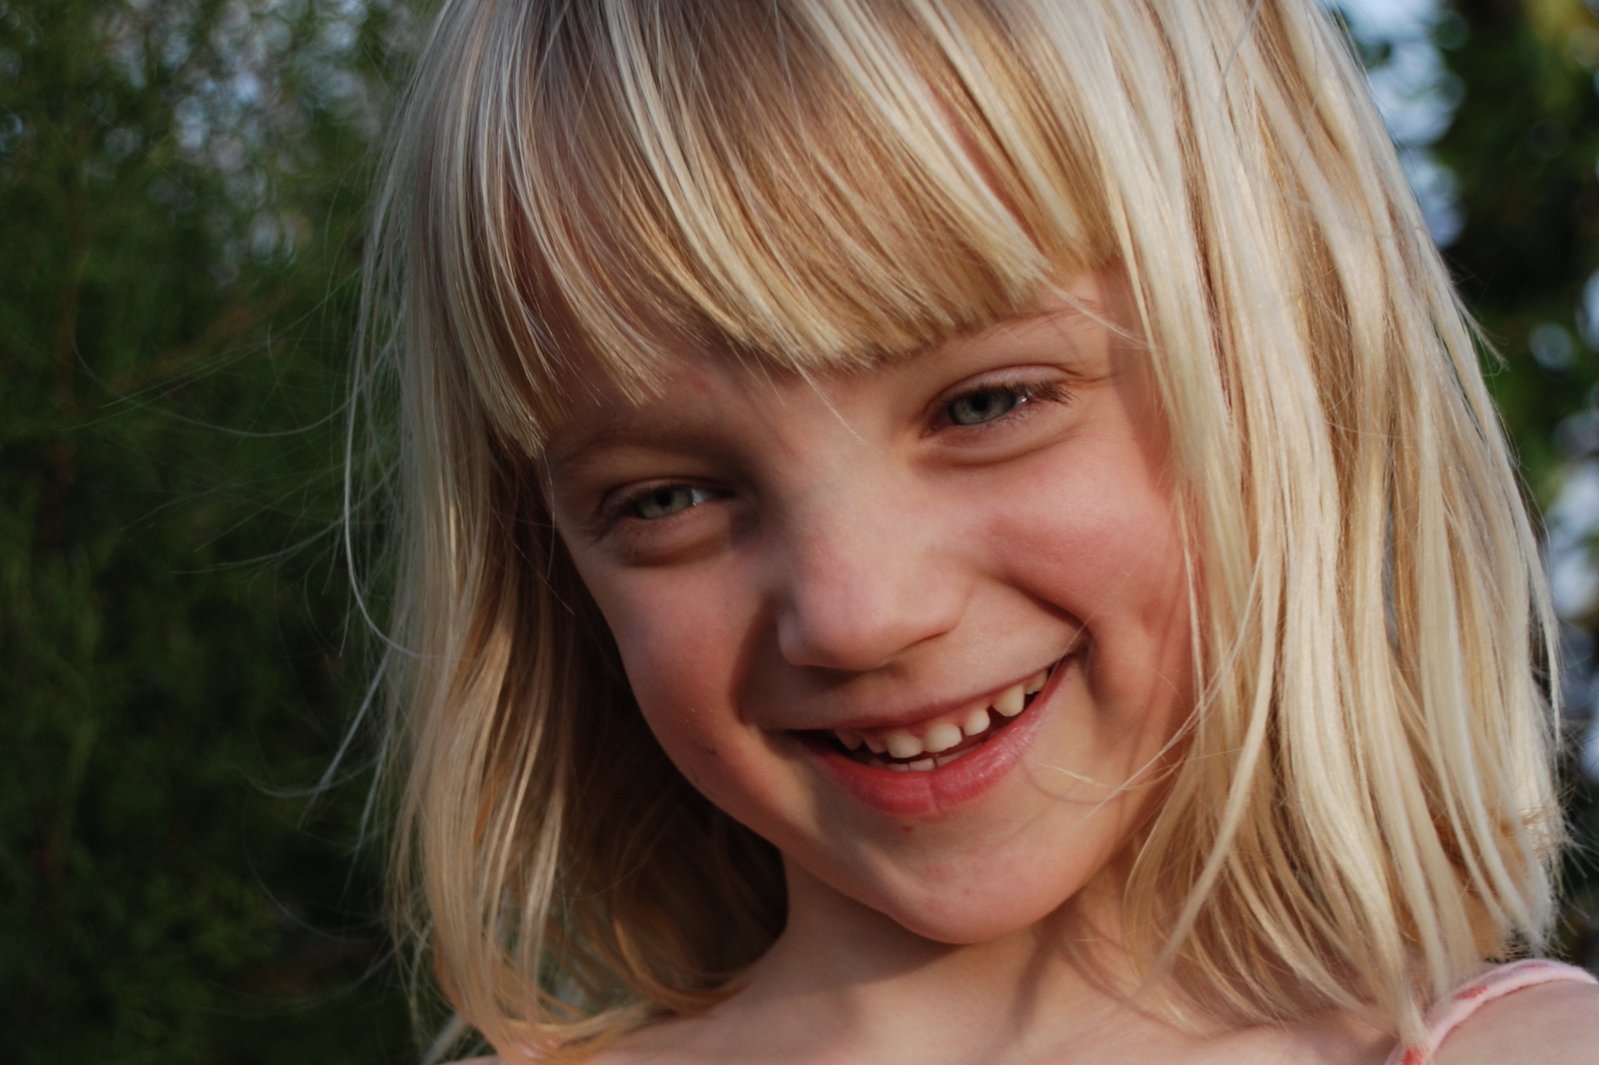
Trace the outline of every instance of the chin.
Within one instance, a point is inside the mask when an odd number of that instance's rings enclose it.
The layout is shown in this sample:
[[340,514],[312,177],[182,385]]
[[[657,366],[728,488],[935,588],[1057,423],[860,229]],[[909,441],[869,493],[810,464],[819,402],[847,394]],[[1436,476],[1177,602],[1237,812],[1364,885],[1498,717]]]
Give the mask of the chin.
[[898,912],[880,911],[907,931],[929,941],[953,947],[967,947],[996,942],[1029,932],[1038,925],[1071,905],[1071,897],[1063,901],[1056,897],[1031,903],[1009,896],[995,904],[988,904],[974,898],[965,900],[965,905],[904,907],[897,908]]

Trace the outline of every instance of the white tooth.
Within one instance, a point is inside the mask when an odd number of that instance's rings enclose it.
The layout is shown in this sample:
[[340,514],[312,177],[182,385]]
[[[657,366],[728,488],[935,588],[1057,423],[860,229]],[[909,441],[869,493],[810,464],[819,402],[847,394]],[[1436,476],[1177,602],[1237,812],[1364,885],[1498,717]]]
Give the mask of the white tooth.
[[962,758],[968,756],[972,749],[967,749],[955,753],[939,755],[934,759],[935,763],[938,767],[942,767]]
[[1020,714],[1024,706],[1024,694],[1022,686],[1018,685],[1008,689],[994,702],[993,708],[1003,717],[1012,718]]
[[1040,671],[1026,682],[1025,686],[1025,694],[1029,695],[1035,694],[1042,689],[1047,682],[1049,675],[1048,669]]
[[864,743],[872,753],[881,755],[887,752],[887,746],[881,738],[875,736],[867,735],[862,737]]
[[934,758],[927,758],[913,761],[908,764],[908,769],[915,771],[929,771],[936,767]]
[[927,753],[940,753],[956,746],[963,740],[962,729],[955,724],[942,722],[929,727],[922,738],[922,744]]
[[893,762],[883,764],[888,769],[897,772],[911,772],[909,764]]
[[973,711],[961,726],[963,734],[967,737],[975,736],[987,730],[990,726],[989,710],[985,707]]
[[834,730],[835,736],[842,745],[848,750],[853,751],[859,749],[862,745],[862,737],[855,733],[847,731],[838,730]]
[[906,731],[897,729],[888,733],[885,739],[888,752],[893,758],[907,759],[923,753],[925,749],[921,740]]

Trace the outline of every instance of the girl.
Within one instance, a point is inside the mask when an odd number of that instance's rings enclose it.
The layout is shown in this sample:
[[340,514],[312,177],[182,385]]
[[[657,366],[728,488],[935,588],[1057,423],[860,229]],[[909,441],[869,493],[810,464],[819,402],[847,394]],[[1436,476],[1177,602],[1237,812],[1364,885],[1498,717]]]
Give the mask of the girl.
[[1413,1062],[1426,1060],[1464,1013],[1490,1002],[1436,1054],[1440,1063],[1589,1060],[1599,1037],[1599,995],[1579,972],[1546,961],[1489,969],[1545,943],[1561,824],[1550,777],[1554,651],[1534,541],[1461,312],[1342,40],[1309,0],[551,0],[448,0],[399,122],[368,291],[399,380],[402,497],[395,742],[403,777],[400,898],[450,1005],[509,1062]]

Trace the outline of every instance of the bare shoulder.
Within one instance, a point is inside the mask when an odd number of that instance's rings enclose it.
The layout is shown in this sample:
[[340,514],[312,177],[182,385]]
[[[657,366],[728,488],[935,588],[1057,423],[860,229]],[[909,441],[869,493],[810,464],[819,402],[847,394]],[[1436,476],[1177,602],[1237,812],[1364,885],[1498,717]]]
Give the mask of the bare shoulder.
[[[583,1065],[632,1065],[636,1062],[644,1062],[659,1063],[662,1059],[654,1055],[637,1055],[631,1047],[610,1045],[596,1048],[587,1056],[582,1058]],[[493,1055],[469,1058],[445,1063],[445,1065],[519,1065],[525,1059],[516,1059],[512,1060]]]
[[1574,982],[1544,984],[1517,991],[1485,1005],[1446,1039],[1436,1056],[1438,1065],[1503,1065],[1506,1061],[1528,1065],[1594,1065],[1599,1062],[1599,985]]

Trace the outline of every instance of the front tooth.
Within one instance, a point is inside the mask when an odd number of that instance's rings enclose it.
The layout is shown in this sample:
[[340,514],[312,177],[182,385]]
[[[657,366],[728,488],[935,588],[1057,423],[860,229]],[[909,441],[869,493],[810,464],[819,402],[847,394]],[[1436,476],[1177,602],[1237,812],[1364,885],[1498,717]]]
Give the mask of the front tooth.
[[862,737],[858,734],[848,731],[834,730],[835,736],[842,746],[851,751],[855,751],[861,747],[863,742]]
[[961,729],[965,737],[976,736],[987,730],[990,725],[989,710],[985,707],[974,710],[962,725]]
[[888,752],[893,758],[907,759],[923,753],[925,749],[921,740],[905,730],[893,730],[886,735],[885,740]]
[[871,735],[862,736],[863,741],[870,751],[875,754],[881,755],[887,752],[887,746],[882,739]]
[[1024,706],[1024,697],[1023,687],[1019,685],[1006,690],[993,704],[993,708],[1003,717],[1012,718],[1020,714]]
[[1049,674],[1049,670],[1045,669],[1040,671],[1026,682],[1025,686],[1025,694],[1030,695],[1035,694],[1042,689],[1047,682]]
[[922,744],[925,751],[936,754],[946,751],[960,744],[964,738],[960,727],[951,723],[939,723],[928,728],[922,739]]
[[909,769],[915,771],[929,771],[935,768],[935,761],[932,757],[913,761],[907,764]]

